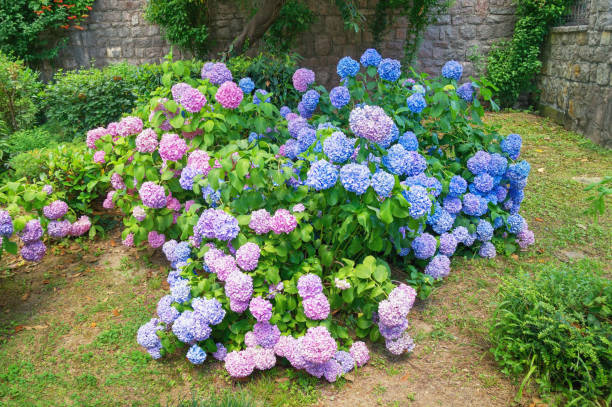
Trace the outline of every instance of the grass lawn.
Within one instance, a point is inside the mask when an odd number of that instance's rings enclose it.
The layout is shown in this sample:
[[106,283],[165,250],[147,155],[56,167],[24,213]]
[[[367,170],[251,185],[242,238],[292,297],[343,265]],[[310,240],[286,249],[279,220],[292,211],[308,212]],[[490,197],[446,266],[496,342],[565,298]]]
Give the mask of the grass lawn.
[[159,254],[122,247],[117,230],[102,241],[63,242],[53,247],[40,264],[27,264],[5,256],[0,262],[0,406],[156,406],[177,405],[179,400],[226,389],[244,390],[263,406],[469,406],[542,405],[531,388],[516,403],[517,383],[503,375],[490,355],[486,323],[500,278],[524,270],[534,272],[551,263],[572,262],[578,267],[601,269],[608,274],[612,269],[612,219],[607,212],[597,223],[583,213],[587,206],[584,177],[599,177],[612,174],[612,153],[539,117],[524,113],[489,114],[487,122],[502,125],[501,134],[520,133],[524,140],[522,157],[531,163],[532,169],[521,212],[536,235],[536,244],[527,252],[492,260],[453,258],[451,274],[428,300],[419,302],[410,315],[411,332],[417,343],[416,351],[409,356],[391,357],[380,346],[375,347],[370,364],[334,384],[327,384],[290,369],[277,368],[269,372],[255,374],[251,380],[233,383],[219,363],[205,363],[204,367],[194,367],[178,354],[155,362],[135,342],[137,328],[154,314],[157,300],[167,293],[167,266]]

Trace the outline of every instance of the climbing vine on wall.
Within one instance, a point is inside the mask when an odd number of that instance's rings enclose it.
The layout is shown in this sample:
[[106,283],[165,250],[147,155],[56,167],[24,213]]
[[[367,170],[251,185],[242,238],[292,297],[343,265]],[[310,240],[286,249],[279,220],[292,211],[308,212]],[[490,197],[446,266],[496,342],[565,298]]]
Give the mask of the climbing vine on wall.
[[542,45],[551,27],[565,15],[567,15],[574,0],[518,0],[516,12],[517,19],[512,40],[499,42],[493,46],[488,56],[487,64],[488,78],[498,90],[496,95],[502,106],[511,106],[515,104],[521,94],[535,89],[534,78],[540,71],[542,64],[540,58]]
[[373,35],[376,45],[380,44],[384,35],[389,29],[397,17],[406,17],[408,21],[404,49],[403,66],[410,66],[414,61],[424,32],[428,25],[437,22],[439,17],[447,11],[451,3],[451,0],[382,0],[377,3],[374,17],[371,21],[369,27]]

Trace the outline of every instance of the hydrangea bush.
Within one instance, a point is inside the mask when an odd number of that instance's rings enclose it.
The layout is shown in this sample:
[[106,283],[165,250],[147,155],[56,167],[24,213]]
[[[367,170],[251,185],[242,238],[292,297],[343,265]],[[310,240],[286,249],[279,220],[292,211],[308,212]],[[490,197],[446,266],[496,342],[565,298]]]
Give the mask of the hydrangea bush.
[[[248,78],[235,78],[223,63],[205,63],[201,80],[190,78],[184,62],[164,62],[163,84],[148,105],[141,107],[135,115],[90,131],[86,140],[102,173],[109,175],[112,187],[103,206],[120,210],[124,217],[123,243],[127,246],[161,248],[173,269],[167,277],[171,292],[159,301],[156,316],[138,330],[138,343],[156,359],[180,349],[191,363],[200,365],[210,356],[224,362],[229,375],[238,379],[282,362],[329,381],[368,362],[369,354],[364,339],[383,342],[394,356],[413,351],[415,344],[407,333],[408,315],[417,295],[426,298],[434,282],[450,274],[450,257],[458,252],[488,258],[533,244],[533,235],[519,211],[530,166],[520,159],[521,137],[514,134],[503,137],[482,122],[484,100],[495,108],[487,85],[473,79],[460,85],[462,66],[451,60],[436,79],[414,73],[405,77],[399,61],[382,57],[371,48],[357,61],[345,56],[338,64],[339,85],[329,91],[316,84],[314,72],[302,67],[293,75],[293,85],[303,96],[297,106],[273,107],[270,93],[254,88]],[[55,218],[62,204],[55,204],[47,210]]]

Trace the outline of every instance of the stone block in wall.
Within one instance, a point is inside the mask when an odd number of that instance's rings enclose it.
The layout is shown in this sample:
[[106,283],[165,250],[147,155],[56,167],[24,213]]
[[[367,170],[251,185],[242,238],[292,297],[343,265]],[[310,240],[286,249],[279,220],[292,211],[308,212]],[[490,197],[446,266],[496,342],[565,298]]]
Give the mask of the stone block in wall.
[[314,50],[317,55],[322,56],[326,56],[330,54],[331,48],[331,41],[333,40],[324,34],[322,35],[317,35],[314,40]]

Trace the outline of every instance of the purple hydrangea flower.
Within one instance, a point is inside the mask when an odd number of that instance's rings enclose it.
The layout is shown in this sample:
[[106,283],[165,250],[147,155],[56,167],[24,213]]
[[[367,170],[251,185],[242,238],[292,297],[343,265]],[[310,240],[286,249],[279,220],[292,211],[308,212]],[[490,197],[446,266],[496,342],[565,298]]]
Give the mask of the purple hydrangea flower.
[[439,252],[444,255],[449,256],[449,257],[453,255],[456,249],[458,242],[455,236],[451,233],[443,233],[440,237],[440,243]]
[[270,232],[270,225],[271,215],[264,209],[254,211],[251,215],[251,218],[249,223],[249,227],[257,234],[264,234]]
[[226,354],[224,360],[226,369],[228,373],[231,377],[238,378],[243,378],[249,376],[253,371],[255,367],[254,360],[249,355],[246,351],[233,351]]
[[487,221],[483,219],[481,219],[478,224],[477,227],[476,232],[479,240],[484,241],[482,242],[489,241],[493,237],[494,229],[492,225]]
[[357,341],[352,344],[350,350],[350,354],[353,358],[357,366],[360,367],[364,366],[369,360],[370,356],[369,357],[369,352],[365,343],[361,341]]
[[494,186],[494,182],[493,177],[486,173],[476,175],[473,182],[475,187],[478,191],[482,193],[486,193],[492,190]]
[[440,279],[447,276],[450,272],[450,260],[447,256],[439,254],[435,256],[428,264],[425,269],[425,274],[429,275],[435,279]]
[[385,113],[383,109],[378,106],[372,106],[366,105],[362,107],[357,107],[352,110],[349,117],[349,123],[351,131],[356,135],[376,143],[383,143],[387,141],[391,138],[392,130],[394,124],[392,119]]
[[14,229],[11,216],[8,212],[4,210],[0,210],[0,236],[5,237],[10,237],[13,233]]
[[489,167],[490,162],[491,158],[491,155],[485,151],[480,150],[471,157],[467,162],[467,166],[470,171],[476,175],[485,173]]
[[305,92],[310,84],[314,83],[315,79],[315,75],[313,71],[305,68],[301,68],[296,70],[292,77],[292,81],[295,88],[297,90],[300,92]]
[[280,332],[279,328],[275,325],[270,324],[268,321],[262,321],[256,323],[253,328],[253,332],[257,341],[257,344],[267,349],[274,348],[280,337]]
[[34,219],[27,222],[24,228],[20,233],[20,237],[23,242],[27,244],[32,243],[38,241],[42,238],[43,234],[43,230],[39,220],[38,219]]
[[239,271],[232,271],[226,279],[225,290],[226,295],[231,299],[242,303],[250,301],[253,291],[253,281],[252,277]]
[[307,318],[314,320],[323,320],[327,318],[330,312],[330,305],[328,300],[326,296],[322,293],[320,293],[308,298],[303,299],[303,304],[304,312]]
[[298,280],[297,285],[298,293],[302,299],[310,298],[322,293],[323,288],[321,279],[318,275],[314,274],[306,274],[301,276]]
[[150,247],[153,248],[158,248],[162,246],[164,244],[165,240],[165,235],[161,234],[156,231],[152,231],[148,233],[148,242]]
[[203,66],[201,74],[202,79],[208,79],[212,84],[216,85],[220,85],[227,81],[232,81],[233,77],[231,72],[224,63],[219,62],[217,63],[208,63]]
[[248,242],[236,250],[236,262],[239,267],[246,271],[251,271],[257,269],[258,260],[260,256],[260,249],[258,245],[252,242]]
[[180,314],[178,310],[171,305],[174,301],[171,295],[167,295],[162,297],[158,303],[157,308],[157,314],[160,320],[165,323],[169,324],[173,323]]
[[392,340],[386,339],[386,347],[389,351],[391,353],[395,355],[400,355],[406,352],[410,353],[415,349],[415,345],[413,340],[408,333],[404,333],[403,335],[396,339]]
[[326,363],[329,360],[334,356],[337,350],[337,344],[325,326],[317,326],[309,328],[303,337],[300,343],[301,352],[305,361],[309,363],[318,364]]
[[290,233],[297,227],[297,221],[294,215],[292,215],[287,209],[281,208],[276,210],[275,214],[270,219],[270,228],[275,234]]
[[25,244],[21,249],[20,253],[23,259],[27,261],[33,262],[37,262],[41,260],[44,256],[46,252],[46,247],[44,243],[40,240],[34,240],[36,241],[31,241]]
[[421,259],[428,259],[434,255],[437,247],[437,242],[434,236],[428,233],[424,233],[419,236],[415,238],[412,242],[411,246],[413,251],[416,258]]
[[162,159],[170,161],[177,161],[181,159],[188,149],[188,147],[185,140],[181,138],[175,133],[164,133],[162,137],[161,141],[159,145],[159,153]]
[[255,318],[258,322],[269,321],[272,316],[272,304],[268,301],[260,297],[253,297],[250,302],[249,307],[250,312]]
[[479,255],[484,258],[488,258],[490,259],[495,257],[496,255],[496,251],[495,247],[492,243],[487,241],[482,244],[479,250]]
[[212,355],[216,360],[223,361],[225,358],[227,354],[227,350],[225,346],[221,343],[216,343],[217,349]]
[[337,361],[340,365],[343,373],[348,373],[355,368],[355,362],[353,358],[349,352],[343,351],[337,351],[334,356],[333,359]]
[[471,82],[467,82],[458,87],[456,91],[457,95],[462,99],[469,103],[473,101],[474,92],[474,88]]

